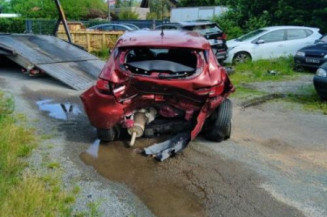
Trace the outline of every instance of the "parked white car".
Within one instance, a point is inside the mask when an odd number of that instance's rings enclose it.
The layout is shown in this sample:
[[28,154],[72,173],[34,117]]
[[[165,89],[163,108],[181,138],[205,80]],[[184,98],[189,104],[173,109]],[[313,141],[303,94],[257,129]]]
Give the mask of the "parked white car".
[[273,27],[267,27],[256,30],[242,36],[236,39],[231,40],[227,41],[228,53],[228,58],[223,62],[230,63],[235,63],[235,64],[251,60],[268,59],[291,55],[294,56],[297,50],[304,47],[309,45],[314,44],[315,40],[319,39],[321,35],[318,28],[314,28],[297,26],[275,26]]

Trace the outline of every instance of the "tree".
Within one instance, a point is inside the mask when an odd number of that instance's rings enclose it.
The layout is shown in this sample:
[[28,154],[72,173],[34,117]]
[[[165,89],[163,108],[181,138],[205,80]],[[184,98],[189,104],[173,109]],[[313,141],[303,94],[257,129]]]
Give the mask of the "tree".
[[[222,22],[233,23],[235,26],[227,26],[225,27],[231,30],[236,29],[233,27],[238,27],[244,33],[260,27],[278,25],[294,25],[318,27],[325,33],[327,30],[327,0],[314,0],[316,1],[306,0],[299,1],[297,0],[254,0],[250,1],[246,0],[220,0],[220,4],[226,5],[231,9],[222,17],[214,19],[223,26]],[[236,33],[241,35],[241,32]]]
[[147,18],[148,19],[158,19],[167,18],[169,17],[169,13],[171,8],[170,4],[164,0],[151,0],[150,3],[150,13],[148,13]]
[[[21,14],[23,18],[58,18],[58,13],[55,7],[55,4],[53,0],[10,0],[10,4],[12,12]],[[106,9],[106,3],[101,0],[73,0],[75,1],[67,0],[61,0],[62,6],[68,19],[82,19],[88,17],[89,13],[94,13],[95,9],[96,10],[104,12]]]

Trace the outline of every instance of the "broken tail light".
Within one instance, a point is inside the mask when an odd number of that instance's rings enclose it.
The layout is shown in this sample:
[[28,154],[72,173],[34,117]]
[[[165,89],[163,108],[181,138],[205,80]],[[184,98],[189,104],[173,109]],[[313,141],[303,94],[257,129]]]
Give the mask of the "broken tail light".
[[115,96],[115,97],[119,98],[120,97],[125,93],[126,85],[122,84],[114,84],[112,83],[111,85],[112,91]]
[[101,93],[106,94],[110,94],[111,92],[110,88],[109,81],[99,78],[96,83],[96,87],[99,91]]

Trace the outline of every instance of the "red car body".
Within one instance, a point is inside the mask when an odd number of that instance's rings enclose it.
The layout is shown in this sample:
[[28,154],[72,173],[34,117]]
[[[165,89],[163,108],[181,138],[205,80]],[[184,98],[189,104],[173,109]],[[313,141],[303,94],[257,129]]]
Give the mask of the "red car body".
[[[121,127],[129,127],[130,123],[128,118],[136,111],[143,108],[154,107],[158,110],[157,115],[166,118],[173,118],[182,113],[185,122],[193,120],[191,135],[191,139],[194,139],[200,132],[205,121],[211,114],[228,96],[234,89],[224,68],[219,65],[215,57],[207,40],[202,36],[197,33],[180,31],[165,31],[163,35],[158,31],[149,31],[142,30],[138,31],[125,33],[117,42],[109,59],[98,78],[97,84],[89,89],[81,95],[85,110],[92,125],[98,129],[110,129],[118,125]],[[138,48],[155,48],[157,52],[161,49],[183,49],[190,52],[195,61],[194,66],[194,72],[190,75],[174,73],[174,76],[163,71],[157,72],[153,70],[150,75],[145,69],[143,74],[138,74],[138,68],[131,71],[127,61],[130,50]],[[151,65],[151,61],[158,61],[158,65],[163,66],[168,63],[156,56],[151,60],[146,60],[142,62]],[[183,62],[183,55],[177,56]],[[137,62],[139,61],[131,61],[131,64]],[[154,68],[160,66],[150,66]],[[190,62],[189,65],[194,64]]]

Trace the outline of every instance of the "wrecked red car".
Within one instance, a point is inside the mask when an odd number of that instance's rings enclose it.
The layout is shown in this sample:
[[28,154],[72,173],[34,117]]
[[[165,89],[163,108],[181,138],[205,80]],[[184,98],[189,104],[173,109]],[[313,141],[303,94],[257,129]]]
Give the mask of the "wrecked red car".
[[183,148],[201,132],[208,140],[221,141],[229,138],[231,133],[232,103],[227,98],[234,89],[224,68],[219,65],[211,49],[209,42],[202,36],[195,32],[173,31],[164,31],[166,32],[141,30],[126,33],[119,39],[109,59],[98,78],[97,83],[81,95],[85,110],[92,125],[97,128],[98,138],[103,141],[113,141],[119,137],[121,130],[126,129],[131,137],[130,146],[134,145],[135,139],[142,136],[151,137],[167,134],[174,135],[168,140],[160,144],[161,150],[149,149],[145,150],[145,154],[155,154],[161,160],[177,152]]

